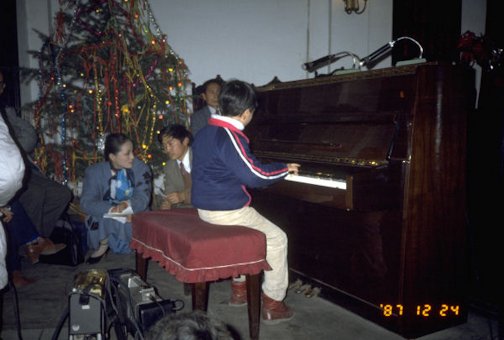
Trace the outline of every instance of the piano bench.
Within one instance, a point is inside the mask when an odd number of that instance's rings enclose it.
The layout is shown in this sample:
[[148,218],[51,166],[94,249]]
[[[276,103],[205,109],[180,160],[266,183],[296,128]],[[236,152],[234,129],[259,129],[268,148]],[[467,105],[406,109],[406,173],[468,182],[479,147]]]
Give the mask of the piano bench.
[[253,229],[240,226],[223,226],[210,224],[201,220],[194,208],[181,208],[176,209],[142,212],[132,215],[132,238],[131,247],[136,251],[136,271],[145,282],[147,277],[148,261],[151,258],[156,261],[168,272],[181,282],[191,285],[192,303],[192,308],[206,311],[208,306],[208,290],[210,282],[242,275],[246,276],[249,327],[250,339],[258,339],[260,319],[260,278],[263,270],[271,270],[266,260],[266,239],[263,233]]

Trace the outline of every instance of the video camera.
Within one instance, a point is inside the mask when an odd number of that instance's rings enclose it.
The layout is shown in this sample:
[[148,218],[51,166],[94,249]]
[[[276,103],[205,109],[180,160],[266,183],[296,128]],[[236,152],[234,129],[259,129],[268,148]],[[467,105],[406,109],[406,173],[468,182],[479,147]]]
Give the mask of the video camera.
[[117,340],[127,339],[126,335],[127,331],[134,336],[138,334],[142,335],[156,322],[165,315],[181,310],[184,306],[183,301],[179,300],[162,299],[153,287],[146,283],[133,270],[120,268],[107,271],[95,269],[79,273],[75,276],[73,289],[69,297],[69,340],[108,339],[106,329],[113,325],[115,329]]
[[176,301],[168,299],[162,299],[157,293],[155,288],[144,282],[136,272],[126,269],[117,269],[113,270],[109,270],[109,276],[113,285],[116,289],[117,296],[115,298],[120,320],[130,333],[134,334],[139,331],[143,334],[157,321],[166,314],[169,314],[181,309],[183,305],[177,306]]

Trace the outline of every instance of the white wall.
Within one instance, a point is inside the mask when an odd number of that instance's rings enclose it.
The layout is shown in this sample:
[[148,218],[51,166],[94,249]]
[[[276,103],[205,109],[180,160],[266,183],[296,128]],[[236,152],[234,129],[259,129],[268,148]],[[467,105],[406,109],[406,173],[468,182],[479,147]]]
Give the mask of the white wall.
[[[483,34],[485,33],[486,11],[486,1],[478,0],[463,0],[463,7],[461,19],[461,34],[469,30],[473,32],[477,35]],[[477,107],[479,96],[479,91],[481,82],[482,68],[478,65],[474,65],[475,73],[475,84],[477,91],[477,95],[475,101],[475,107]]]
[[[225,79],[238,78],[261,85],[271,81],[275,75],[282,81],[299,79],[314,76],[302,70],[302,64],[329,54],[344,51],[350,51],[363,57],[376,48],[391,40],[392,0],[369,1],[368,7],[362,15],[346,14],[342,0],[211,0],[207,1],[195,0],[175,0],[171,1],[151,0],[151,6],[162,31],[168,34],[168,42],[185,60],[191,72],[191,79],[199,84],[207,79],[219,74]],[[336,62],[332,67],[352,67],[350,58],[347,63],[343,60]],[[369,43],[369,39],[376,39],[377,43]]]
[[152,0],[151,6],[162,31],[168,34],[168,42],[180,56],[184,58],[191,72],[191,79],[198,84],[218,74],[225,79],[234,77],[256,83],[267,83],[276,74],[283,78],[301,73],[300,65],[304,59],[307,17],[306,12],[306,0],[258,0],[254,1],[246,0],[174,0],[170,1]]
[[[17,0],[16,5],[18,29],[18,44],[19,66],[35,68],[38,67],[38,61],[26,52],[29,51],[39,51],[42,46],[42,42],[35,30],[47,35],[52,31],[54,15],[58,9],[58,0]],[[29,84],[21,84],[21,103],[24,104],[36,100],[39,95],[39,90],[36,81]]]
[[[303,63],[337,52],[348,51],[364,57],[392,39],[392,0],[369,0],[366,11],[360,15],[345,13],[343,0],[149,0],[153,14],[163,33],[167,34],[168,42],[189,67],[191,80],[198,84],[219,74],[225,79],[237,78],[262,86],[276,76],[283,81],[314,77],[312,73],[305,72],[301,67]],[[36,28],[45,33],[51,32],[53,14],[58,10],[58,0],[18,0],[18,26],[20,66],[35,65],[26,55],[27,49],[38,50],[41,46],[41,42],[31,29]],[[485,11],[482,0],[463,0],[463,22],[472,27],[484,21],[484,16],[476,15]],[[340,60],[318,72],[323,73],[342,67],[350,68],[353,61],[349,58]],[[22,103],[36,99],[39,90],[33,87],[22,89]],[[391,66],[389,57],[374,68]],[[477,33],[480,28],[470,28]]]

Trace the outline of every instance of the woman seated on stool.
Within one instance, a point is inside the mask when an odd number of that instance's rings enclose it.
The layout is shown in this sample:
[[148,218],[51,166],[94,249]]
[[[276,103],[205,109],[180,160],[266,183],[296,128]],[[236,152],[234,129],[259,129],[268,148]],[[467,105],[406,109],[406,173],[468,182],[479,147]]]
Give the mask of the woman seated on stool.
[[[132,234],[131,219],[132,213],[148,210],[150,202],[152,189],[152,174],[150,168],[143,162],[133,155],[133,143],[127,136],[121,133],[112,133],[106,137],[104,151],[104,161],[90,166],[86,169],[80,201],[80,207],[87,215],[86,224],[89,230],[88,235],[88,243],[91,249],[95,249],[86,262],[92,264],[99,262],[110,248],[114,253],[131,253],[129,246]],[[125,213],[121,216],[103,217],[109,213]]]

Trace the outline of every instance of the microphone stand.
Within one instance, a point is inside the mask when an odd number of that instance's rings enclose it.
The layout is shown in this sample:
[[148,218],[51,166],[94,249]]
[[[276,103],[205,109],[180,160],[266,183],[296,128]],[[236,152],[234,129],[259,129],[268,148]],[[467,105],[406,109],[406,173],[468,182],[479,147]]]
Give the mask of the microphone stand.
[[315,71],[321,68],[329,65],[345,57],[350,56],[353,58],[353,68],[355,69],[360,62],[360,58],[355,54],[347,51],[343,51],[335,54],[331,54],[321,58],[315,60],[311,62],[308,62],[302,65],[302,68],[308,72],[315,72],[315,76],[319,75]]

